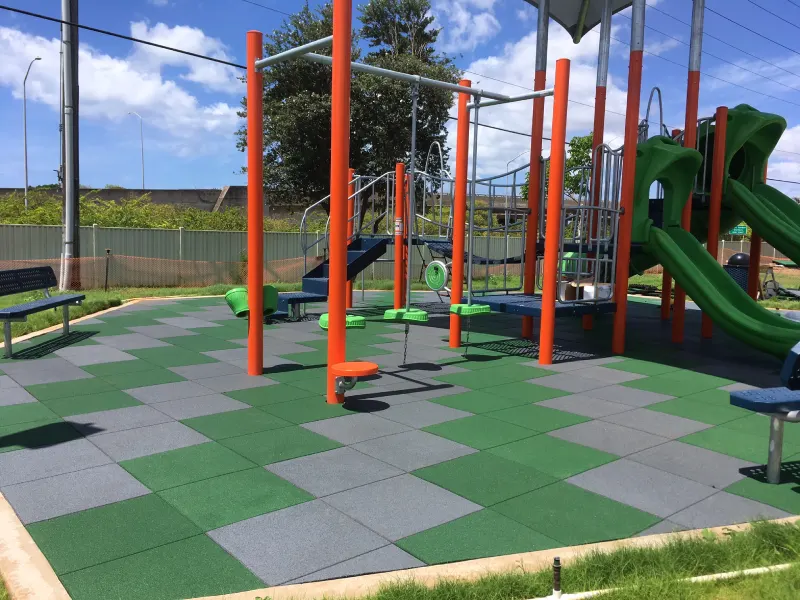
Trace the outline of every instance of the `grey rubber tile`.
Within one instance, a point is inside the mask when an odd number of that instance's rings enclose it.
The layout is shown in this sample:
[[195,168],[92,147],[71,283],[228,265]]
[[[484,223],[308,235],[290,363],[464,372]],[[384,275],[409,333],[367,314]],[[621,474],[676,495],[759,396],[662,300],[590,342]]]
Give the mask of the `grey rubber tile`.
[[[302,330],[295,329],[290,326],[279,326],[279,327],[266,330],[263,336],[285,341],[298,343],[312,341],[319,341],[327,339],[325,335]],[[316,331],[321,332],[318,326]]]
[[582,377],[586,377],[611,384],[616,384],[648,377],[645,375],[606,368],[598,365],[572,371],[571,373]]
[[[450,358],[457,358],[461,355],[459,353],[423,345],[415,345],[410,337],[408,352],[408,363],[427,361],[437,361]],[[396,341],[383,344],[371,344],[374,348],[400,354],[401,364],[402,362],[402,355],[404,344],[402,341]],[[419,360],[413,360],[415,358]]]
[[215,363],[174,367],[168,369],[188,380],[195,380],[228,375],[243,374],[244,370],[236,366],[226,362]]
[[687,529],[683,526],[666,519],[653,526],[637,534],[635,537],[640,537],[652,535],[672,533]]
[[4,363],[0,364],[0,371],[4,372],[18,384],[22,386],[69,381],[90,378],[94,376],[59,356],[58,358],[54,358]]
[[60,349],[55,351],[55,354],[77,366],[88,366],[92,365],[137,360],[138,358],[121,350],[103,345],[95,345],[79,346]]
[[435,485],[408,474],[367,485],[326,497],[324,501],[360,522],[389,540],[393,541],[434,527],[482,509],[480,505],[474,503]]
[[672,439],[676,439],[711,427],[707,424],[686,418],[653,411],[645,408],[640,408],[617,414],[610,415],[602,418],[603,421],[614,423]]
[[575,394],[551,399],[536,403],[537,405],[564,411],[592,418],[597,418],[633,410],[631,406],[604,400],[592,397],[590,392],[583,394]]
[[64,420],[71,424],[83,435],[89,436],[119,431],[163,423],[172,420],[169,416],[147,405],[140,405],[123,408],[76,415],[68,417]]
[[192,335],[197,335],[197,333],[186,329],[165,324],[159,325],[137,326],[126,328],[131,331],[137,333],[153,338],[159,339],[175,337],[180,337]]
[[656,468],[720,489],[724,488],[745,477],[739,471],[756,465],[750,462],[678,441],[671,442],[630,455],[628,459]]
[[[264,352],[276,356],[309,352],[316,352],[315,347],[307,346],[301,344],[269,337],[264,335]],[[247,338],[229,340],[231,343],[238,344],[245,347],[249,344]]]
[[330,495],[360,486],[403,474],[402,471],[383,462],[347,447],[327,451],[265,466],[270,471],[304,489],[318,497]]
[[596,420],[571,426],[548,433],[548,435],[621,456],[625,456],[666,442],[670,439],[626,427],[602,421]]
[[674,513],[686,508],[717,492],[714,488],[630,460],[622,459],[574,476],[565,481],[588,490],[663,518],[671,517]]
[[9,386],[0,388],[0,406],[8,406],[36,402],[37,399],[20,386]]
[[609,385],[609,383],[587,377],[576,377],[573,372],[567,373],[559,373],[531,380],[534,384],[574,393],[587,392],[590,390],[595,390]]
[[107,455],[117,462],[208,442],[208,438],[183,424],[176,422],[169,422],[160,424],[128,430],[92,436],[91,441]]
[[55,445],[39,448],[28,448],[0,454],[0,489],[4,489],[6,486],[44,478],[102,465],[112,462],[108,457],[89,441],[84,438]]
[[620,362],[625,359],[620,357],[605,357],[599,358],[561,362],[550,365],[541,365],[536,361],[521,363],[525,366],[531,366],[561,373],[585,369],[589,367],[604,365],[616,362]]
[[357,575],[401,570],[426,566],[427,565],[394,545],[389,545],[335,565],[289,582],[289,584],[294,584],[348,577]]
[[172,317],[156,319],[156,321],[172,326],[186,329],[201,328],[220,327],[220,324],[205,320],[192,317],[187,317]]
[[160,340],[137,333],[130,333],[111,336],[100,336],[92,338],[94,341],[107,346],[121,350],[133,350],[144,349],[168,346],[169,344]]
[[419,400],[428,400],[457,394],[466,393],[472,391],[471,389],[456,385],[442,385],[442,382],[434,380],[427,380],[428,387],[425,389],[420,389],[411,393],[413,397]]
[[[617,385],[609,385],[609,386],[596,389],[591,392],[591,396],[601,399],[626,404],[637,407],[643,407],[674,398],[673,396]],[[537,383],[541,382],[540,378]]]
[[210,537],[254,573],[267,585],[279,585],[319,571],[385,546],[387,541],[369,529],[319,500],[315,500],[238,522],[209,532]]
[[755,389],[759,389],[755,386],[742,383],[734,383],[718,388],[718,389],[731,392],[736,391],[743,391]]
[[347,401],[355,406],[360,402],[371,401],[377,401],[392,406],[420,401],[421,400],[411,393],[406,392],[405,388],[412,387],[419,390],[420,386],[406,386],[402,389],[393,387],[388,388],[384,387],[371,385],[369,388],[357,389],[347,393]]
[[149,494],[150,490],[119,466],[114,463],[5,487],[2,492],[24,524],[36,522]]
[[212,394],[208,395],[174,400],[159,403],[154,405],[157,410],[175,419],[180,420],[250,408],[252,406],[221,394]]
[[408,432],[378,438],[353,445],[354,449],[374,457],[405,471],[410,471],[477,452],[468,446],[454,442],[426,432],[413,430]]
[[3,390],[13,388],[20,388],[19,384],[15,382],[12,378],[7,375],[0,375],[0,390]]
[[768,505],[746,498],[721,491],[695,504],[672,515],[670,520],[689,529],[706,528],[750,522],[755,520],[785,518],[793,515]]
[[346,445],[353,444],[380,437],[410,431],[410,428],[402,424],[367,413],[361,413],[306,423],[302,427]]
[[214,392],[209,388],[192,381],[182,381],[171,383],[147,386],[138,388],[127,389],[125,392],[142,402],[148,404],[159,403],[174,400],[213,394]]
[[381,417],[415,428],[421,428],[473,415],[473,413],[430,402],[425,399],[417,402],[400,404],[381,411]]
[[275,385],[279,382],[260,376],[250,376],[245,373],[237,373],[235,374],[223,375],[195,380],[195,382],[214,391],[220,393]]

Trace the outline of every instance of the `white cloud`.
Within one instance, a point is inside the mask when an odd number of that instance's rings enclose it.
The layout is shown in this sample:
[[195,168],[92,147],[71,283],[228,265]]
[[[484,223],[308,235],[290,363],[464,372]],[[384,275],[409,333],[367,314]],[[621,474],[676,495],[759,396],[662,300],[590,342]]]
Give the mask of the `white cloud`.
[[526,22],[532,19],[535,13],[532,7],[528,4],[524,4],[515,12],[518,21],[522,22]]
[[155,6],[159,7],[163,7],[168,5],[169,4],[169,0],[148,0],[149,3]]
[[440,38],[440,49],[446,52],[472,51],[479,45],[493,38],[500,31],[501,26],[493,11],[496,0],[438,0],[434,3],[432,13],[443,27],[443,34]]
[[[186,57],[173,53],[162,55],[135,50],[128,57],[115,57],[101,52],[84,43],[79,48],[80,109],[82,118],[118,122],[128,117],[130,110],[141,114],[148,129],[161,132],[158,143],[176,154],[187,155],[210,153],[221,144],[229,145],[238,122],[236,107],[223,102],[204,104],[178,83],[162,76],[161,68],[167,65],[186,68],[185,79],[197,81],[207,78],[211,81],[222,82],[221,74],[208,72],[188,61]],[[21,98],[23,77],[31,56],[41,56],[42,60],[31,71],[27,86],[28,100],[41,102],[57,110],[59,106],[59,39],[31,35],[12,28],[0,27],[0,55],[4,57],[0,64],[0,86],[9,87],[15,97]],[[190,43],[186,30],[203,33],[189,28],[169,28],[159,24],[148,31],[157,35],[181,35]],[[230,91],[241,94],[243,90],[241,83],[232,80]]]

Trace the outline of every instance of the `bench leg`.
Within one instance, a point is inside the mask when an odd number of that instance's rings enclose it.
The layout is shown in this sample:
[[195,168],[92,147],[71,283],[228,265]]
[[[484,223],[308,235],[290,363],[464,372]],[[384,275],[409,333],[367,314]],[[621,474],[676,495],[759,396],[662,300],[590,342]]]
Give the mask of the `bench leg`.
[[62,331],[64,335],[68,335],[70,333],[69,318],[69,305],[63,305],[62,308],[63,320],[63,324]]
[[780,483],[780,475],[782,456],[784,425],[784,421],[774,416],[770,416],[770,432],[769,447],[767,469],[767,479],[769,483],[776,484]]
[[291,304],[291,314],[292,320],[297,321],[299,321],[301,317],[301,308],[300,304]]
[[4,350],[5,358],[12,358],[12,344],[11,325],[11,321],[4,321]]

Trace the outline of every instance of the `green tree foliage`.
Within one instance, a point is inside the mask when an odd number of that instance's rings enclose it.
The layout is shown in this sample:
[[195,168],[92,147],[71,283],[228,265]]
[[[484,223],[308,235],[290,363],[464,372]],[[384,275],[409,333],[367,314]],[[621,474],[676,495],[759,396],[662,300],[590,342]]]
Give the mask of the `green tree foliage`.
[[[589,175],[585,173],[581,173],[580,169],[585,168],[590,168],[592,164],[592,131],[583,136],[574,136],[568,143],[566,162],[566,172],[564,186],[564,193],[571,196],[577,196],[581,191],[581,180]],[[528,188],[529,174],[526,174],[525,184],[522,187],[521,195],[523,199],[527,201],[528,195]],[[546,168],[546,176],[549,180],[549,161]]]
[[[292,59],[264,71],[264,186],[271,190],[290,190],[314,200],[328,193],[330,170],[331,67]],[[429,0],[374,0],[362,8],[362,29],[354,35],[352,55],[354,61],[362,58],[357,42],[363,38],[373,50],[363,58],[366,63],[403,72],[454,82],[460,78],[460,72],[447,57],[437,55],[433,46],[439,30],[430,28]],[[409,160],[411,104],[409,84],[363,74],[354,74],[351,85],[351,127],[350,164],[358,173],[379,174],[393,169],[396,162]],[[315,10],[306,5],[267,37],[264,48],[265,54],[271,55],[332,34],[332,5],[328,3]],[[446,137],[445,125],[453,99],[451,93],[429,89],[420,89],[416,164],[422,168],[429,147],[435,140],[444,145]],[[246,146],[246,125],[237,132],[237,147],[244,152]],[[246,103],[244,99],[239,116],[246,117]]]

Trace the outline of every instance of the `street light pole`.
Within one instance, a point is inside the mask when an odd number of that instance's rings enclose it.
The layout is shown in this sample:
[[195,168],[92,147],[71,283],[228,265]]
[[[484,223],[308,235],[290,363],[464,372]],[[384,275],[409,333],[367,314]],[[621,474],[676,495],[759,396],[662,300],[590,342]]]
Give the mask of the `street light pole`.
[[28,171],[27,148],[27,121],[26,98],[26,82],[32,66],[34,62],[41,60],[41,57],[37,56],[30,62],[23,81],[23,126],[24,166],[24,176],[25,180],[24,185],[24,207],[26,211],[28,208]]
[[140,120],[140,133],[141,155],[141,162],[142,184],[142,190],[146,189],[145,188],[145,176],[144,155],[143,132],[143,118],[136,111],[132,111],[128,114],[137,116]]

